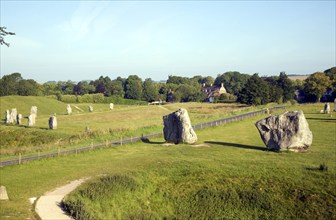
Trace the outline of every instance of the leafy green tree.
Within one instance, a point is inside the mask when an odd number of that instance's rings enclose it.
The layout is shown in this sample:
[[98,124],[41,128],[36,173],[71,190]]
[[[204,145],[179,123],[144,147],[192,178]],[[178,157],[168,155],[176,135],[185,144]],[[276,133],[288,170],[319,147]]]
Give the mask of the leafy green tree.
[[242,74],[236,71],[231,71],[229,72],[225,72],[224,74],[220,75],[217,76],[214,83],[215,85],[220,86],[222,82],[223,83],[225,88],[226,89],[228,93],[236,95],[238,95],[240,91],[244,86],[247,81],[250,77],[250,75],[246,74]]
[[124,89],[125,79],[124,79],[120,77],[116,78],[118,79],[112,80],[110,84],[111,88],[109,88],[109,89],[111,93],[111,95],[115,96],[124,97],[125,95]]
[[3,76],[0,81],[0,96],[18,95],[18,85],[19,81],[23,80],[23,79],[20,73],[11,73],[13,74]]
[[40,85],[35,81],[31,79],[27,79],[29,80],[20,80],[18,83],[18,90],[17,88],[18,95],[25,96],[37,96],[41,94]]
[[126,79],[125,86],[125,98],[129,99],[140,100],[142,99],[142,82],[141,78],[140,78],[136,75],[131,75]]
[[295,94],[294,95],[295,89],[294,84],[288,77],[285,73],[286,72],[281,72],[276,82],[276,86],[282,90],[283,96],[283,101],[286,102],[294,98]]
[[69,95],[73,94],[74,86],[75,88],[75,83],[69,80],[67,81],[61,81],[57,82],[57,87],[60,92],[65,95]]
[[156,100],[158,97],[158,91],[156,90],[155,83],[151,80],[153,79],[148,78],[144,80],[143,87],[143,96],[144,100],[150,102]]
[[42,94],[47,96],[52,95],[56,95],[56,94],[61,92],[59,91],[58,90],[57,85],[56,83],[52,83],[48,82],[43,84],[41,90],[42,88]]
[[237,101],[241,103],[252,105],[258,105],[267,104],[270,100],[269,94],[270,88],[268,83],[261,79],[258,75],[259,74],[254,74],[253,76],[248,79],[245,85],[239,94],[238,93]]
[[322,96],[332,84],[332,82],[328,76],[324,73],[320,72],[315,72],[315,73],[311,75],[305,80],[304,85],[304,91],[306,99],[306,101],[312,102],[316,102],[320,100]]
[[94,92],[95,91],[95,87],[91,84],[90,84],[86,81],[80,81],[82,82],[78,82],[77,85],[75,85],[73,89],[73,93],[76,95],[81,95],[90,94]]
[[186,78],[188,77],[175,76],[171,75],[167,78],[169,79],[165,82],[168,84],[175,84],[179,85],[182,84],[186,84],[188,83],[190,79]]

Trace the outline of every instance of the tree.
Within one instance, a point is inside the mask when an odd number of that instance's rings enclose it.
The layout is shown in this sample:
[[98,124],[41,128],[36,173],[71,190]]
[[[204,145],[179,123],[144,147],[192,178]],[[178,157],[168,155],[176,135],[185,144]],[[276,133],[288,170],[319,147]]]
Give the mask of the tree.
[[146,101],[151,102],[157,99],[158,95],[158,91],[157,91],[154,83],[151,78],[146,78],[143,84],[143,97]]
[[250,77],[250,75],[246,74],[242,74],[236,71],[231,71],[229,72],[225,72],[224,74],[220,75],[217,76],[214,83],[215,85],[220,86],[222,82],[223,83],[225,88],[229,94],[230,93],[236,95],[238,95],[240,91],[244,86],[247,81]]
[[127,81],[123,78],[119,77],[117,77],[117,79],[111,81],[111,95],[113,95],[123,97],[125,96],[124,87],[125,81]]
[[304,85],[304,91],[306,99],[306,101],[314,102],[319,101],[323,94],[324,93],[328,90],[326,89],[329,88],[331,86],[332,82],[328,76],[324,73],[320,72],[315,72],[315,73],[311,75],[305,80]]
[[18,82],[18,86],[17,90],[18,95],[25,96],[38,96],[40,93],[40,85],[35,81],[31,79],[27,79],[29,80],[21,80]]
[[254,74],[253,76],[248,79],[245,85],[239,94],[238,93],[237,101],[241,103],[252,105],[260,105],[267,104],[270,100],[269,95],[269,91],[270,89],[268,83],[261,79],[258,75],[259,74]]
[[277,78],[276,84],[278,88],[282,89],[283,93],[283,102],[286,102],[294,98],[295,94],[294,95],[295,89],[293,82],[288,78],[288,76],[284,73],[286,72],[281,72],[278,79]]
[[129,99],[140,100],[142,99],[142,82],[141,78],[140,78],[136,75],[131,75],[126,79],[125,86],[125,98]]
[[82,82],[78,82],[77,85],[75,85],[73,89],[73,93],[76,95],[81,95],[90,94],[94,92],[95,91],[95,87],[87,82],[85,81],[80,81]]
[[19,81],[23,80],[23,79],[20,73],[11,73],[13,74],[3,76],[0,81],[0,96],[17,95],[18,93],[18,85]]
[[0,45],[6,45],[8,48],[10,45],[10,44],[6,42],[5,43],[4,36],[9,35],[14,35],[16,34],[12,32],[8,32],[4,30],[8,28],[5,27],[0,27]]

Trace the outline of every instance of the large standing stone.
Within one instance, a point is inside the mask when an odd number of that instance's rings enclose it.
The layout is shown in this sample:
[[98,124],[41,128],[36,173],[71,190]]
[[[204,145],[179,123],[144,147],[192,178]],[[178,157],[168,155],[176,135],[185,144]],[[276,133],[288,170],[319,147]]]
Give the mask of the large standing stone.
[[336,97],[334,100],[334,110],[336,113]]
[[91,106],[89,106],[89,112],[93,112],[93,107]]
[[52,115],[51,117],[50,115],[49,122],[49,128],[52,129],[56,129],[57,127],[57,122],[56,115]]
[[5,115],[5,123],[8,124],[12,124],[13,122],[10,111],[8,110],[6,110]]
[[330,104],[327,102],[324,106],[324,112],[325,114],[329,114],[330,112]]
[[0,186],[0,200],[8,200],[9,199],[8,196],[6,189],[6,187],[4,186]]
[[68,104],[66,109],[67,111],[68,116],[69,115],[72,114],[72,109],[70,105],[71,104]]
[[112,104],[111,102],[109,105],[110,110],[113,110],[114,106],[113,102]]
[[30,114],[28,117],[28,126],[30,127],[35,125],[35,121],[36,115],[34,114]]
[[17,117],[17,124],[20,125],[22,124],[22,114],[18,114]]
[[259,131],[260,135],[268,150],[279,151],[289,150],[298,152],[299,151],[304,151],[308,149],[312,143],[313,136],[311,131],[310,131],[308,123],[302,111],[291,111],[280,115],[276,115],[270,116],[264,119],[257,121],[255,125]]
[[171,142],[176,144],[181,143],[186,143],[191,144],[196,142],[197,140],[197,136],[192,127],[188,113],[186,109],[180,108],[182,109],[177,110],[177,111],[163,117],[164,126],[163,130],[164,134],[164,137],[167,142]]
[[17,121],[17,110],[18,109],[14,108],[10,110],[12,111],[11,112],[10,115],[11,113],[12,123],[16,123]]
[[30,114],[35,114],[35,117],[37,117],[37,107],[36,106],[32,106],[31,109]]

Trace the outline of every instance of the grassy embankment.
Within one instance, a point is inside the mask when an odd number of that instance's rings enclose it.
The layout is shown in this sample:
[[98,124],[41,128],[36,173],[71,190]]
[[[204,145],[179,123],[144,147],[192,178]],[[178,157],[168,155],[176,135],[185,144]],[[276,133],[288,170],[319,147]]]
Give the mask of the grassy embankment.
[[[1,176],[0,185],[6,185],[11,201],[1,201],[0,219],[20,219],[35,218],[27,198],[41,195],[45,192],[71,181],[85,176],[94,178],[81,187],[73,194],[68,197],[66,201],[81,201],[85,210],[80,211],[83,215],[106,219],[148,218],[210,219],[336,219],[336,182],[336,159],[335,142],[336,122],[335,117],[317,113],[323,104],[294,107],[303,108],[314,136],[313,144],[307,153],[280,153],[266,152],[257,130],[254,126],[255,121],[266,116],[259,116],[230,124],[197,131],[199,144],[204,144],[209,147],[194,147],[186,145],[162,146],[163,138],[152,139],[149,143],[140,143],[52,159],[32,162],[24,165],[0,168]],[[323,172],[318,169],[321,164],[325,164],[329,169]]]
[[[118,141],[122,137],[140,136],[142,134],[150,134],[154,132],[162,131],[162,116],[170,113],[183,106],[188,110],[193,123],[205,122],[254,109],[238,104],[179,103],[160,106],[149,106],[115,105],[114,110],[109,110],[109,104],[71,104],[73,111],[73,115],[66,115],[66,104],[53,99],[42,97],[28,97],[11,96],[7,97],[0,97],[0,112],[16,107],[19,113],[28,116],[32,105],[38,106],[38,114],[35,127],[26,127],[27,123],[27,119],[23,119],[23,126],[12,125],[8,126],[3,124],[5,115],[1,115],[0,133],[1,137],[0,143],[1,147],[0,154],[1,159],[8,159],[12,157],[17,157],[20,152],[23,155],[35,155],[39,152],[46,152],[51,151],[56,152],[65,148],[72,148],[90,145],[92,143],[105,143],[105,141]],[[57,114],[58,129],[54,130],[48,130],[48,118],[55,113]],[[93,105],[94,112],[88,112],[88,105]],[[90,132],[86,132],[86,127],[90,128]]]

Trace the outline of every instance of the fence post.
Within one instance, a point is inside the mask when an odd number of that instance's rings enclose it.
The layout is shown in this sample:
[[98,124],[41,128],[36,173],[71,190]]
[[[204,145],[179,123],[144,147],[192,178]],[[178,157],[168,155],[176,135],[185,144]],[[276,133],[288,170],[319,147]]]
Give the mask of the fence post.
[[21,164],[21,153],[19,153],[19,164]]
[[122,137],[121,135],[120,144],[122,147]]

